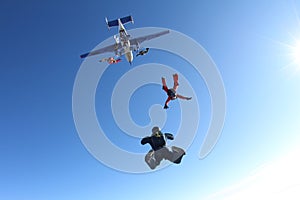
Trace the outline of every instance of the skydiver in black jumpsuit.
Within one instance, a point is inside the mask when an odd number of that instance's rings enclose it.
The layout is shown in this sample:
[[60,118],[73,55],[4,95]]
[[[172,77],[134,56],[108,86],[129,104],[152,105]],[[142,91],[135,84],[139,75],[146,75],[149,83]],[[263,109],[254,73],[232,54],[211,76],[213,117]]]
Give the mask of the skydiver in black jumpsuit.
[[146,154],[145,159],[146,162],[151,169],[155,169],[160,163],[163,159],[165,159],[177,164],[181,162],[182,157],[185,155],[185,151],[182,149],[178,147],[173,146],[171,147],[171,151],[166,147],[166,143],[165,138],[172,140],[174,139],[173,135],[170,133],[164,133],[164,134],[160,131],[159,127],[153,127],[152,130],[152,135],[147,137],[145,137],[141,140],[141,144],[143,145],[149,143],[152,149]]
[[140,52],[136,55],[136,57],[140,55],[144,55],[148,53],[149,49],[150,48],[146,48],[145,50],[138,51]]

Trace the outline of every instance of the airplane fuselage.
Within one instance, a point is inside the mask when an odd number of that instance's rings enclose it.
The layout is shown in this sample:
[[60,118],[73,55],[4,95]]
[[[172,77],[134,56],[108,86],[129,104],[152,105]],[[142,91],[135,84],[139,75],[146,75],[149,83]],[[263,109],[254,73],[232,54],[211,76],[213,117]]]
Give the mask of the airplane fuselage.
[[130,39],[129,41],[130,35],[128,35],[125,28],[121,22],[119,18],[119,37],[122,48],[122,50],[124,53],[127,61],[131,64],[133,60],[133,55],[132,51],[130,47]]

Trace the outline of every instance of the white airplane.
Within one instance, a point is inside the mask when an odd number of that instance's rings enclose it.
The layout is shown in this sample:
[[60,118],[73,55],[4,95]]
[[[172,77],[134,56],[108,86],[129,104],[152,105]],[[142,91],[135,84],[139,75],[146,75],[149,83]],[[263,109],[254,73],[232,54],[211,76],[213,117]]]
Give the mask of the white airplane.
[[110,45],[97,50],[86,53],[81,55],[80,57],[83,58],[108,52],[112,52],[118,57],[125,55],[127,61],[131,64],[133,60],[134,56],[132,51],[138,51],[140,48],[140,44],[145,41],[153,39],[169,33],[170,32],[169,30],[163,31],[156,33],[139,37],[135,38],[131,38],[131,37],[127,32],[123,24],[129,23],[129,22],[133,23],[134,22],[132,16],[128,16],[126,17],[121,18],[114,20],[108,21],[106,17],[105,20],[109,30],[111,27],[118,26],[119,28],[119,35],[115,35],[114,37],[115,41],[115,44]]

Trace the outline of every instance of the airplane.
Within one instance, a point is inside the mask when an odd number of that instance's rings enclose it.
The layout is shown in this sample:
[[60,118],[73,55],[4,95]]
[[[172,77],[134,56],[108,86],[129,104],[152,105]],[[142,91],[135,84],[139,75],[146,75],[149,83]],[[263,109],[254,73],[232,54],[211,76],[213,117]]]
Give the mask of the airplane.
[[169,33],[170,32],[169,30],[163,31],[156,33],[139,37],[135,38],[131,38],[131,37],[127,32],[124,26],[124,24],[129,23],[129,22],[134,23],[133,19],[131,15],[128,16],[109,21],[105,18],[106,23],[109,29],[112,27],[118,26],[119,31],[119,35],[114,35],[114,37],[115,43],[111,45],[92,51],[81,55],[80,57],[83,58],[100,54],[108,52],[112,52],[116,55],[114,56],[120,57],[125,54],[126,59],[130,64],[131,66],[134,57],[132,51],[138,51],[140,48],[140,44],[145,41],[153,39]]

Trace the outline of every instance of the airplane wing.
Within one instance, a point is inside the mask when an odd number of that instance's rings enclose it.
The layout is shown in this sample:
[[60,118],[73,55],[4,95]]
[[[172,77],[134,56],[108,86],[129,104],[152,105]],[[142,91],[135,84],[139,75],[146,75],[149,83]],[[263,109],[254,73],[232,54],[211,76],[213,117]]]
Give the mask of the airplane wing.
[[144,36],[138,37],[139,38],[134,38],[130,40],[130,44],[138,46],[141,43],[145,41],[153,39],[169,33],[171,31],[167,30],[165,31],[159,32],[157,33]]
[[100,54],[108,52],[113,52],[121,47],[121,45],[119,44],[114,44],[112,45],[111,45],[101,48],[97,50],[93,51],[80,55],[81,58],[86,58],[86,57]]

